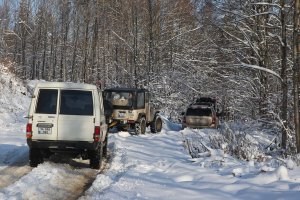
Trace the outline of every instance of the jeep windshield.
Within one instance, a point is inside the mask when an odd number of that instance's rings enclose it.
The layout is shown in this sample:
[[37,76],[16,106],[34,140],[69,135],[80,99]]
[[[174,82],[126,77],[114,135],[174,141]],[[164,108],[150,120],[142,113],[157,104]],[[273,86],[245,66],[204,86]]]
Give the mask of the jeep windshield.
[[113,108],[122,109],[127,109],[132,108],[134,102],[133,95],[134,97],[134,93],[133,92],[119,91],[113,91],[111,92],[107,92],[105,98],[107,100],[112,103]]

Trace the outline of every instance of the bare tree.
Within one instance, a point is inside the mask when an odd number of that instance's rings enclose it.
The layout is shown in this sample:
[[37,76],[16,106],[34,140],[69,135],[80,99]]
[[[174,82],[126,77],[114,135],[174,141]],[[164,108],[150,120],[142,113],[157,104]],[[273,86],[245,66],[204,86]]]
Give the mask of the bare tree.
[[287,42],[286,21],[287,16],[286,9],[286,5],[284,0],[280,1],[281,12],[280,16],[281,22],[281,36],[282,40],[281,49],[281,74],[282,84],[281,82],[282,97],[281,118],[283,122],[282,133],[282,146],[285,150],[287,146],[286,141],[287,143],[287,118],[288,96],[288,92],[287,79],[288,81],[287,72],[287,50]]
[[299,107],[299,76],[300,56],[299,58],[300,52],[300,20],[299,22],[300,16],[300,0],[295,0],[294,3],[294,29],[293,27],[294,33],[293,37],[294,39],[293,44],[294,54],[293,52],[294,58],[293,76],[294,94],[294,119],[295,127],[296,141],[297,153],[300,153],[300,136]]

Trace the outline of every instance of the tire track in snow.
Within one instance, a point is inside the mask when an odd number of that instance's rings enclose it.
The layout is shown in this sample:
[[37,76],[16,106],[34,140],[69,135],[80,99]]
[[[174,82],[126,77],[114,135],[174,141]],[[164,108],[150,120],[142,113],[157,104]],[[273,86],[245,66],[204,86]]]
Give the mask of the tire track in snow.
[[116,144],[112,143],[109,145],[110,149],[113,149],[106,164],[106,166],[103,170],[103,173],[99,174],[97,180],[91,183],[91,184],[79,199],[80,200],[94,199],[92,197],[96,194],[97,197],[101,199],[103,195],[105,195],[106,190],[107,190],[117,183],[127,172],[129,168],[133,167],[135,166],[127,166],[127,159],[126,152],[125,152],[121,149],[116,149],[115,145]]
[[12,184],[18,180],[22,177],[29,173],[32,169],[32,168],[28,166],[28,152],[25,152],[27,153],[22,154],[17,161],[12,162],[9,166],[1,170],[0,171],[0,189],[8,186]]
[[4,169],[5,170],[0,171],[0,188],[2,188],[6,187],[11,184],[18,180],[25,175],[29,173],[32,169],[31,167],[27,166],[10,166]]
[[9,198],[18,199],[55,199],[70,200],[77,199],[83,195],[88,188],[92,185],[98,174],[102,173],[110,166],[108,162],[111,158],[106,159],[104,158],[102,162],[102,166],[99,170],[89,169],[89,161],[77,160],[70,160],[66,162],[60,159],[60,163],[49,162],[47,161],[41,164],[36,168],[32,168],[28,166],[28,152],[26,156],[17,162],[22,166],[10,166],[0,171],[0,199],[11,199]]
[[99,173],[96,174],[93,178],[88,181],[82,189],[82,192],[75,198],[78,199],[81,197],[85,197],[84,196],[86,192],[93,184],[93,183],[99,174],[102,174],[106,172],[110,167],[112,160],[111,154],[109,151],[108,154],[107,158],[104,158],[103,162],[102,160],[102,166],[99,172]]

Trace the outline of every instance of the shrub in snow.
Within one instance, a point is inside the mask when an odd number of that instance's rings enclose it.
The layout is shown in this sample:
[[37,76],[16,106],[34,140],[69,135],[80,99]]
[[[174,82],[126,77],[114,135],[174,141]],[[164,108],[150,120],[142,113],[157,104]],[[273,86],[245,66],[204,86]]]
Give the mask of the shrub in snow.
[[[211,157],[211,152],[213,149],[217,149],[221,150],[225,153],[233,156],[239,159],[249,161],[253,160],[258,162],[262,162],[270,159],[272,152],[268,146],[274,145],[273,151],[279,149],[274,142],[274,138],[278,138],[274,130],[267,129],[267,130],[262,129],[263,125],[255,121],[250,121],[246,123],[233,123],[229,124],[225,123],[224,124],[221,129],[216,130],[208,129],[195,130],[189,129],[189,131],[183,130],[183,136],[184,136],[186,145],[192,158],[197,158],[204,157],[210,155]],[[275,161],[274,165],[276,166],[283,163],[279,161]]]

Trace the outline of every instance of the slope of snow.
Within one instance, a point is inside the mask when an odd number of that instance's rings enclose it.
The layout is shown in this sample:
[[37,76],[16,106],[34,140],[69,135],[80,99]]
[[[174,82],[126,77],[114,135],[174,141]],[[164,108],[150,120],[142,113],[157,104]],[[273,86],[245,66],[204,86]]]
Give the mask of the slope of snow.
[[0,64],[0,89],[1,93],[0,98],[0,142],[0,169],[5,168],[9,164],[18,160],[20,156],[28,152],[28,148],[25,142],[25,125],[27,120],[23,117],[27,115],[27,110],[29,106],[30,99],[26,96],[28,91],[22,81],[9,72],[9,68],[6,67]]

